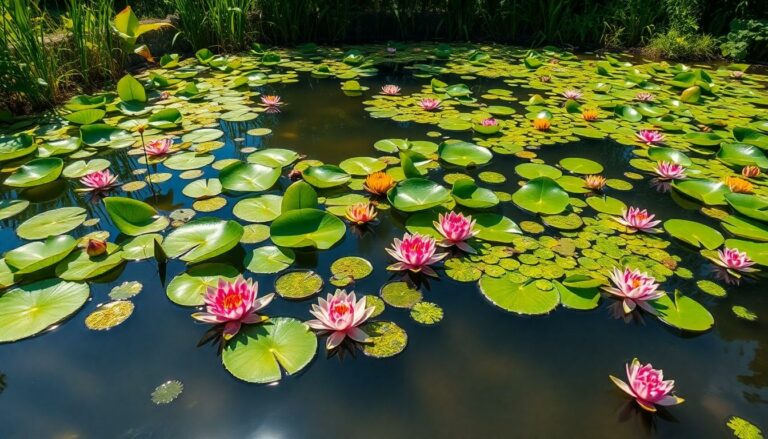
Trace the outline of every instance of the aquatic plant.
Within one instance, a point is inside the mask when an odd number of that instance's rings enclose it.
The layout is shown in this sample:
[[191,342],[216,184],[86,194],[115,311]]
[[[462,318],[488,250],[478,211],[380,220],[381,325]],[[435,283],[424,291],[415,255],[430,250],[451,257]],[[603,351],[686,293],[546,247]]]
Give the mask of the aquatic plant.
[[585,121],[589,122],[593,122],[598,120],[599,118],[599,113],[597,110],[593,109],[585,109],[582,113],[582,117]]
[[725,247],[717,252],[717,258],[711,258],[712,261],[720,267],[738,272],[747,273],[757,271],[756,269],[751,267],[756,264],[747,254],[746,252],[742,252],[735,248]]
[[475,253],[475,249],[465,242],[479,232],[475,228],[476,221],[470,216],[465,216],[461,213],[451,211],[447,214],[439,214],[438,220],[433,223],[438,232],[443,236],[443,240],[437,244],[443,247],[449,247],[454,246],[468,253]]
[[428,111],[435,111],[441,109],[441,101],[437,99],[426,98],[419,101],[419,105],[423,110]]
[[372,194],[379,196],[386,195],[389,190],[395,185],[394,179],[389,174],[379,171],[368,175],[365,180],[363,185],[364,189]]
[[741,171],[742,176],[746,177],[747,178],[755,178],[760,176],[761,175],[761,171],[759,167],[752,165],[748,165],[750,166],[745,166]]
[[643,409],[650,412],[656,412],[656,406],[670,406],[682,403],[684,399],[672,394],[674,390],[674,380],[664,380],[663,371],[659,369],[654,369],[650,363],[642,365],[636,357],[631,363],[626,365],[627,383],[613,376],[609,376],[617,387],[635,399],[638,405]]
[[654,171],[660,180],[675,180],[682,179],[686,177],[685,173],[686,169],[685,167],[679,164],[671,162],[663,161],[659,161]]
[[622,271],[614,267],[610,274],[610,278],[613,286],[603,287],[604,291],[621,299],[623,309],[626,314],[630,313],[638,306],[644,310],[652,314],[658,313],[649,302],[660,298],[666,294],[662,291],[658,291],[659,286],[655,279],[647,274],[636,269],[627,268]]
[[161,138],[159,139],[154,139],[149,141],[144,148],[146,152],[147,156],[154,158],[161,157],[168,154],[172,145],[173,145],[173,140],[170,138]]
[[361,225],[371,222],[376,218],[377,214],[375,207],[368,202],[362,202],[354,204],[348,206],[345,212],[345,216],[352,224]]
[[262,105],[271,108],[275,108],[283,105],[280,96],[274,95],[264,95],[260,97],[260,101]]
[[539,131],[546,131],[550,130],[551,126],[551,122],[547,119],[543,118],[536,118],[538,119],[534,119],[533,124],[534,128]]
[[388,270],[397,271],[410,271],[416,273],[421,272],[430,276],[437,277],[437,273],[429,266],[447,257],[447,253],[435,253],[436,249],[436,242],[434,238],[416,233],[412,234],[406,233],[402,239],[395,238],[391,247],[386,249],[387,251],[397,262],[387,267]]
[[655,96],[651,93],[647,92],[640,92],[636,94],[634,99],[639,102],[652,102],[655,100]]
[[660,143],[664,141],[664,135],[658,131],[652,130],[641,130],[636,133],[637,139],[644,143],[648,145],[652,145]]
[[205,307],[205,312],[196,313],[192,315],[193,318],[202,322],[216,324],[224,324],[223,336],[225,340],[229,340],[237,334],[243,324],[252,324],[266,321],[267,317],[257,313],[269,304],[275,298],[273,293],[258,298],[258,284],[249,279],[245,280],[241,275],[233,283],[220,278],[216,287],[209,287],[204,297]]
[[599,191],[603,190],[606,184],[607,180],[606,178],[600,175],[589,175],[584,177],[584,187],[591,190]]
[[98,256],[104,254],[107,250],[107,241],[95,238],[87,238],[85,246],[85,250],[89,257],[93,257]]
[[109,169],[104,169],[106,170],[92,172],[81,178],[80,181],[86,187],[85,191],[107,191],[113,188],[117,185],[117,177],[111,173]]
[[396,85],[388,84],[381,87],[381,94],[383,95],[396,96],[400,94],[401,88]]
[[333,295],[328,294],[325,299],[319,297],[317,305],[313,304],[310,313],[317,318],[306,322],[313,329],[322,333],[330,333],[326,343],[326,349],[332,350],[341,344],[347,337],[358,342],[367,342],[370,336],[358,327],[368,320],[374,312],[374,306],[366,306],[366,296],[362,297],[358,300],[353,292],[347,294],[345,290],[337,289]]
[[745,194],[749,194],[754,192],[754,188],[753,184],[746,180],[737,177],[731,176],[725,177],[725,183],[731,191],[731,192]]
[[579,100],[583,97],[583,93],[580,91],[576,89],[566,89],[562,94],[566,99],[578,101]]
[[655,226],[662,222],[659,220],[654,220],[655,216],[654,214],[649,214],[646,209],[641,210],[636,207],[630,207],[626,210],[624,210],[621,217],[615,218],[619,223],[624,225],[633,230],[648,232],[653,232]]

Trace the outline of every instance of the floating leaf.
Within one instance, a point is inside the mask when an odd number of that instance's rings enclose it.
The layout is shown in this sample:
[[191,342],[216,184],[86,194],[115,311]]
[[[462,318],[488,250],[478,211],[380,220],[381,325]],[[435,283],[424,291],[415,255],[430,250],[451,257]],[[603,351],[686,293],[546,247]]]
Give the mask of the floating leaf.
[[761,430],[755,425],[743,418],[736,416],[731,416],[728,420],[727,425],[733,432],[734,436],[739,439],[764,439]]
[[402,352],[407,345],[408,338],[406,332],[396,324],[392,322],[372,321],[360,327],[369,337],[368,343],[363,345],[363,353],[367,356],[375,358],[386,358],[394,356]]
[[134,304],[126,300],[117,300],[119,301],[110,302],[99,307],[86,317],[85,322],[86,327],[91,330],[107,330],[119,325],[129,318],[132,314],[134,310]]
[[109,297],[114,300],[121,300],[128,299],[137,295],[143,290],[143,286],[140,282],[136,281],[126,281],[121,284],[112,288],[109,294]]
[[299,154],[293,151],[287,149],[269,148],[268,149],[260,150],[249,155],[247,159],[248,163],[257,164],[273,168],[281,168],[289,165],[299,158]]
[[116,268],[125,262],[120,247],[112,243],[107,243],[106,252],[98,256],[91,256],[84,250],[74,252],[57,264],[56,269],[56,275],[64,280],[81,281],[94,278],[104,274]]
[[410,312],[410,315],[413,320],[419,323],[427,325],[432,325],[440,322],[443,318],[443,310],[439,305],[429,302],[419,302],[413,306]]
[[742,306],[732,306],[732,312],[739,318],[743,320],[750,321],[755,321],[759,318],[755,313]]
[[473,180],[467,179],[460,179],[453,184],[451,193],[458,204],[466,207],[478,209],[493,207],[499,203],[499,198],[494,192],[488,189],[478,187]]
[[548,177],[537,177],[527,183],[513,194],[512,199],[515,204],[524,209],[534,213],[554,214],[558,214],[565,210],[570,203],[569,196],[555,181]]
[[387,197],[391,205],[397,209],[406,212],[414,212],[422,210],[426,210],[444,203],[450,199],[450,192],[444,187],[427,179],[421,178],[409,178],[400,182],[388,192]]
[[768,222],[768,198],[761,197],[749,194],[733,193],[729,193],[724,196],[726,201],[734,210],[748,217],[759,221]]
[[348,174],[360,176],[366,176],[375,172],[384,170],[387,166],[386,163],[378,159],[371,157],[355,157],[344,160],[339,165],[339,167]]
[[257,164],[242,163],[238,161],[227,166],[220,171],[219,178],[224,189],[232,191],[243,192],[255,192],[267,190],[275,184],[280,176],[281,168],[272,168]]
[[286,273],[277,278],[275,282],[275,290],[278,295],[287,299],[304,299],[317,293],[323,288],[323,281],[321,277],[311,270],[299,270]]
[[687,243],[697,248],[703,247],[708,249],[713,250],[721,246],[724,242],[724,238],[720,232],[706,225],[692,221],[676,219],[672,219],[664,222],[663,227],[670,235]]
[[253,250],[246,258],[244,262],[248,270],[254,273],[261,274],[269,274],[279,272],[289,267],[295,260],[295,255],[293,251],[289,249],[285,249],[274,246],[265,246]]
[[689,297],[680,295],[676,293],[674,300],[668,294],[652,302],[652,306],[656,309],[662,322],[679,329],[697,332],[705,331],[709,329],[714,325],[714,319],[708,310],[699,303]]
[[233,209],[233,214],[244,221],[263,223],[272,221],[281,215],[281,205],[283,201],[283,197],[278,195],[265,194],[250,198],[243,199],[237,203]]
[[524,284],[516,282],[510,274],[506,274],[505,276],[498,278],[483,275],[479,282],[480,291],[493,304],[505,310],[519,314],[530,315],[536,315],[547,314],[556,308],[560,301],[559,293],[555,289],[547,291],[537,288],[535,283]]
[[373,267],[369,261],[360,257],[352,256],[347,256],[335,260],[331,265],[330,269],[335,279],[346,279],[357,280],[365,278],[372,273]]
[[199,218],[185,224],[171,232],[164,241],[163,248],[170,258],[179,258],[186,262],[195,263],[223,254],[237,245],[243,233],[243,227],[235,221],[228,221],[215,218]]
[[438,149],[438,154],[441,160],[454,165],[461,166],[478,166],[487,163],[491,160],[493,155],[487,148],[466,142],[454,141],[449,141],[441,143]]
[[169,222],[168,218],[159,215],[157,211],[150,205],[141,201],[123,197],[108,197],[103,200],[105,205],[106,210],[111,220],[120,231],[126,235],[135,236],[162,231],[167,227]]
[[331,165],[322,165],[318,166],[311,166],[303,171],[302,174],[305,181],[315,187],[320,188],[329,188],[339,186],[345,184],[350,180],[351,176],[340,167]]
[[155,388],[151,395],[152,402],[157,405],[166,404],[170,403],[180,396],[183,391],[184,386],[180,381],[172,380],[164,383]]
[[330,248],[343,238],[347,229],[342,221],[332,214],[317,209],[305,208],[288,211],[284,213],[273,222],[270,228],[270,234],[275,245],[292,248],[311,247],[323,250]]
[[222,189],[221,182],[215,178],[203,179],[194,181],[185,186],[181,193],[191,198],[205,198],[217,196],[221,193]]
[[166,291],[168,298],[176,304],[184,306],[199,306],[205,304],[203,299],[208,288],[216,288],[219,280],[224,280],[229,282],[233,282],[239,273],[237,269],[229,265],[221,263],[205,263],[191,267],[185,272],[178,275],[168,284]]
[[29,240],[35,240],[63,234],[73,230],[84,222],[86,217],[86,210],[79,207],[65,207],[56,209],[45,211],[32,217],[19,225],[16,231],[21,238]]
[[559,161],[560,166],[569,171],[576,174],[600,174],[604,169],[602,165],[594,161],[582,158],[570,157]]
[[688,179],[684,180],[677,180],[673,182],[672,187],[676,190],[696,200],[708,205],[726,205],[725,195],[730,192],[727,185],[721,182],[717,182],[701,179]]
[[380,295],[386,304],[398,308],[411,308],[422,300],[422,296],[421,292],[410,285],[409,283],[401,281],[394,281],[381,286]]
[[62,235],[49,237],[44,241],[32,242],[7,252],[5,255],[5,262],[16,275],[20,275],[34,272],[53,265],[65,258],[77,245],[77,240],[68,235]]
[[37,186],[54,181],[61,175],[63,167],[63,160],[59,158],[50,157],[48,158],[40,158],[31,160],[26,163],[17,169],[7,177],[3,183],[7,186],[20,188]]

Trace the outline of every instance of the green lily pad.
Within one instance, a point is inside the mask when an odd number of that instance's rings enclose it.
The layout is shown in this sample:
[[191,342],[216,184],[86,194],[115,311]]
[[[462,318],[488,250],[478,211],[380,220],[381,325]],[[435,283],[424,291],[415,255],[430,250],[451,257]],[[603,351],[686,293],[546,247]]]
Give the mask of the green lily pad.
[[285,212],[273,222],[270,228],[270,234],[274,243],[279,246],[292,248],[311,247],[323,250],[330,248],[345,236],[346,227],[342,221],[332,214],[317,209],[303,208]]
[[222,354],[222,361],[225,367],[233,376],[246,382],[259,383],[267,383],[279,381],[284,373],[290,375],[297,373],[308,365],[315,356],[317,349],[317,338],[307,325],[295,319],[283,317],[273,318],[262,324],[244,326],[236,336],[228,342]]
[[737,216],[731,215],[724,219],[721,224],[724,229],[739,238],[744,238],[757,241],[768,242],[768,225],[754,220],[742,218]]
[[278,195],[265,194],[254,197],[243,199],[236,204],[233,209],[233,214],[237,217],[245,221],[261,223],[269,222],[280,216],[283,197]]
[[723,142],[724,139],[715,133],[693,132],[692,133],[688,133],[684,136],[685,140],[694,145],[701,146],[713,146],[718,145]]
[[700,280],[696,282],[698,288],[703,292],[710,295],[717,297],[726,297],[727,293],[725,289],[719,285],[711,281],[707,280]]
[[31,273],[53,265],[65,258],[77,245],[77,240],[69,235],[50,236],[46,240],[29,243],[7,252],[5,255],[5,262],[16,275]]
[[515,172],[523,178],[531,180],[540,177],[547,177],[554,180],[559,178],[562,176],[562,172],[558,169],[550,165],[535,163],[525,163],[515,166]]
[[720,232],[706,225],[692,221],[677,219],[671,219],[664,222],[663,227],[670,235],[687,243],[697,248],[703,247],[712,250],[719,248],[724,243],[724,238]]
[[410,312],[410,315],[413,320],[424,325],[432,325],[440,322],[443,318],[443,309],[437,304],[429,302],[419,302],[413,306]]
[[600,297],[600,290],[596,287],[585,287],[581,288],[574,286],[567,286],[557,281],[553,281],[555,287],[560,296],[561,304],[566,308],[578,310],[591,310],[597,308]]
[[19,340],[39,334],[49,327],[60,322],[73,314],[85,304],[90,294],[88,285],[83,283],[67,282],[54,279],[49,279],[30,284],[11,290],[0,296],[0,342],[10,342]]
[[260,150],[250,154],[247,158],[248,163],[257,164],[273,168],[281,168],[289,165],[299,158],[299,154],[293,151],[287,149],[269,148],[268,149]]
[[586,203],[596,211],[602,213],[613,215],[621,215],[627,208],[626,204],[622,202],[622,201],[612,197],[606,196],[600,197],[594,196],[586,199]]
[[384,284],[381,288],[380,295],[386,304],[398,308],[411,308],[422,300],[422,293],[417,289],[411,286],[409,283],[401,281],[395,281]]
[[192,131],[182,136],[182,142],[201,143],[217,140],[223,136],[224,132],[218,129],[205,128]]
[[165,239],[163,247],[168,256],[172,258],[178,258],[190,263],[196,263],[223,254],[236,246],[244,232],[242,226],[235,221],[228,221],[210,217],[211,218],[200,218],[189,222],[172,231]]
[[86,210],[79,207],[65,207],[61,208],[45,211],[30,218],[18,226],[16,230],[19,237],[29,240],[35,240],[63,234],[73,230],[84,222],[86,218]]
[[494,192],[488,189],[479,187],[470,179],[460,179],[453,184],[451,193],[458,204],[467,207],[477,209],[489,208],[495,206],[499,203],[499,198]]
[[439,146],[438,151],[439,158],[448,163],[459,166],[478,166],[487,163],[492,159],[493,155],[487,148],[466,142],[454,141],[444,142]]
[[357,280],[365,278],[372,273],[373,267],[370,262],[363,258],[354,256],[347,256],[335,260],[331,265],[330,270],[335,280]]
[[321,165],[319,166],[311,166],[303,171],[302,174],[305,181],[311,185],[318,188],[329,188],[339,186],[347,183],[352,177],[340,167],[332,165]]
[[768,267],[768,244],[736,239],[727,239],[725,243],[726,247],[731,248],[735,248],[746,253],[753,261],[760,265]]
[[111,164],[108,160],[102,159],[94,159],[88,161],[80,160],[69,163],[63,170],[63,175],[68,178],[80,178],[91,173],[105,170],[109,168]]
[[62,159],[53,157],[33,159],[29,161],[14,171],[3,183],[8,186],[24,188],[27,187],[38,186],[55,180],[61,175],[64,165]]
[[526,315],[540,315],[549,313],[556,308],[560,301],[560,297],[556,289],[547,291],[537,288],[535,283],[522,284],[514,281],[514,277],[508,273],[502,277],[496,278],[485,275],[479,280],[480,291],[489,301],[500,308],[514,313]]
[[220,171],[219,176],[223,188],[227,190],[241,192],[254,192],[267,190],[275,184],[279,178],[281,172],[280,168],[272,168],[257,164],[250,164],[242,162],[236,162],[227,166]]
[[366,176],[375,172],[382,171],[387,167],[386,163],[376,158],[370,157],[355,157],[344,160],[338,165],[342,170],[351,175]]
[[323,286],[323,280],[316,272],[309,270],[296,270],[284,274],[278,277],[275,281],[275,291],[279,296],[287,299],[298,300],[307,298],[321,291]]
[[317,193],[311,185],[303,181],[298,181],[291,184],[286,190],[283,196],[283,200],[281,204],[281,212],[287,212],[290,210],[309,208],[316,209],[318,206],[318,198]]
[[22,212],[29,206],[30,202],[26,200],[15,199],[17,200],[4,200],[0,201],[0,220],[10,218]]
[[768,168],[768,160],[762,150],[755,146],[736,143],[727,143],[721,145],[720,149],[717,154],[717,158],[728,165],[741,167],[753,165],[762,168]]
[[749,194],[733,193],[727,193],[725,197],[726,202],[736,211],[748,217],[759,221],[768,222],[768,199],[763,197]]
[[683,166],[690,166],[693,164],[690,158],[682,152],[676,149],[665,147],[653,146],[648,149],[648,157],[652,160],[659,162],[664,161],[679,164]]
[[187,170],[200,169],[214,162],[215,158],[213,155],[207,154],[199,154],[193,151],[189,151],[171,156],[163,162],[164,166],[170,169],[183,171]]
[[26,156],[34,152],[38,147],[35,143],[33,137],[25,133],[23,133],[13,136],[0,136],[0,162],[7,161]]
[[253,250],[249,253],[244,262],[247,270],[257,274],[270,274],[279,272],[288,268],[295,260],[295,253],[289,249],[272,246],[265,246]]
[[594,161],[582,158],[571,157],[562,159],[559,163],[561,167],[573,173],[585,175],[602,173],[604,169],[602,165]]
[[108,272],[124,263],[125,261],[122,256],[122,252],[119,246],[112,243],[107,243],[106,251],[102,255],[96,256],[89,256],[85,250],[76,251],[72,253],[56,265],[56,275],[64,280],[77,281],[81,281],[97,277]]
[[405,212],[414,212],[429,209],[447,202],[450,198],[450,192],[444,187],[427,179],[421,178],[408,178],[400,182],[388,192],[387,197],[391,205],[396,209]]
[[233,282],[239,273],[236,268],[226,264],[220,263],[204,263],[189,268],[186,272],[179,274],[170,281],[166,289],[166,295],[173,302],[179,305],[186,306],[199,306],[204,304],[204,296],[209,288],[216,288],[220,279],[229,282]]
[[89,125],[84,125],[80,127],[80,133],[82,141],[87,145],[97,147],[115,145],[122,145],[129,146],[134,142],[134,138],[128,131],[106,124],[93,124]]
[[369,337],[368,343],[363,345],[363,353],[367,356],[374,358],[386,358],[394,356],[402,352],[407,345],[408,338],[406,331],[393,322],[377,321],[371,321],[360,327]]
[[706,331],[714,325],[714,319],[707,309],[699,303],[689,297],[680,295],[676,293],[674,300],[668,294],[652,302],[652,306],[657,310],[660,320],[665,323],[673,327],[684,330],[695,332],[701,332]]
[[156,257],[155,252],[156,245],[161,245],[164,239],[162,235],[153,233],[154,234],[146,234],[130,238],[124,241],[119,242],[122,246],[123,253],[122,257],[127,260],[134,261],[144,260]]
[[534,213],[553,214],[558,214],[564,211],[570,203],[570,197],[555,181],[548,177],[538,177],[531,180],[513,194],[512,199],[517,206]]
[[183,194],[191,198],[208,198],[216,196],[220,194],[222,190],[221,182],[215,178],[209,179],[202,179],[194,181],[185,186],[182,191]]
[[92,124],[104,118],[106,111],[102,109],[85,109],[63,115],[63,118],[74,124],[81,125],[85,125]]
[[727,205],[725,195],[730,193],[728,186],[721,182],[699,179],[687,179],[685,180],[677,180],[672,183],[672,187],[676,190],[696,200],[708,205]]
[[111,220],[120,231],[126,235],[135,236],[162,231],[168,226],[169,222],[168,218],[162,216],[150,205],[141,201],[123,197],[108,197],[103,200],[105,205],[106,210]]
[[522,232],[517,224],[509,218],[500,214],[490,213],[482,213],[472,216],[476,222],[475,226],[478,232],[476,238],[486,241],[505,243],[512,243]]

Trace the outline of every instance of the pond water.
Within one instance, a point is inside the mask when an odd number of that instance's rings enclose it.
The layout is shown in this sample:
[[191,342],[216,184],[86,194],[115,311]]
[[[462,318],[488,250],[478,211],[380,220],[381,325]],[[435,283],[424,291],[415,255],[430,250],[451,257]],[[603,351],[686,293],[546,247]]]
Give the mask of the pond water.
[[[523,315],[496,307],[481,293],[476,279],[462,283],[438,268],[438,278],[415,277],[424,301],[437,303],[445,315],[437,325],[415,323],[408,310],[389,306],[377,319],[396,323],[407,332],[407,349],[391,358],[375,359],[358,352],[328,356],[321,336],[315,358],[302,370],[267,386],[238,380],[224,368],[216,345],[203,340],[209,327],[192,320],[193,308],[174,304],[165,293],[170,281],[188,269],[188,264],[172,257],[162,271],[154,259],[129,262],[87,281],[91,298],[70,318],[36,336],[0,346],[0,437],[131,437],[496,437],[500,436],[551,437],[579,436],[598,437],[724,437],[732,434],[726,424],[731,415],[745,418],[765,430],[768,417],[768,348],[766,280],[758,279],[731,286],[713,277],[713,264],[692,246],[661,232],[646,244],[660,243],[676,265],[661,283],[669,294],[678,289],[704,306],[715,320],[712,329],[694,332],[678,329],[643,311],[624,315],[616,300],[604,295],[595,309],[582,311],[559,307],[543,315]],[[299,65],[259,66],[258,57],[243,57],[255,70],[295,74],[245,88],[245,98],[229,108],[221,97],[243,95],[242,88],[222,91],[220,84],[237,74],[202,72],[195,79],[214,86],[202,101],[181,101],[172,96],[165,105],[180,109],[187,127],[165,133],[177,137],[205,125],[224,132],[211,154],[217,159],[248,159],[250,149],[286,148],[332,165],[351,157],[386,155],[372,146],[383,138],[439,142],[451,138],[489,146],[494,159],[482,167],[432,166],[427,177],[450,188],[444,176],[463,172],[502,195],[502,202],[489,210],[519,223],[543,221],[506,198],[527,181],[514,170],[535,157],[552,166],[570,156],[602,163],[604,177],[630,183],[603,191],[627,205],[648,208],[661,220],[684,219],[722,230],[721,220],[702,214],[702,205],[673,191],[659,192],[648,171],[630,166],[642,148],[632,139],[636,128],[650,126],[649,122],[619,122],[604,138],[542,136],[530,127],[528,98],[537,93],[545,95],[556,127],[583,126],[564,111],[557,93],[504,80],[534,77],[525,70],[508,76],[455,67],[436,77],[449,84],[465,83],[478,102],[499,106],[490,90],[507,89],[511,92],[501,104],[515,110],[514,115],[497,115],[520,148],[498,148],[493,137],[480,135],[470,129],[450,130],[428,120],[376,113],[372,101],[383,84],[398,84],[412,107],[430,85],[430,77],[418,77],[402,66],[417,60],[378,64],[379,72],[360,76],[364,96],[344,96],[338,79],[313,77],[303,63],[320,63],[302,58]],[[332,292],[330,265],[341,256],[360,256],[374,265],[373,273],[349,286],[359,294],[378,294],[383,284],[403,277],[385,269],[393,260],[384,250],[396,238],[402,237],[409,214],[381,207],[377,223],[364,231],[347,226],[344,237],[329,250],[297,249],[291,269],[312,269],[325,280],[321,295]],[[29,208],[1,222],[0,250],[4,253],[28,242],[16,235],[18,225],[40,213],[67,206],[80,206],[100,222],[66,232],[78,238],[96,230],[109,231],[111,242],[125,242],[101,199],[78,191],[79,180],[60,177],[55,182],[22,190],[4,186],[3,200],[28,199]],[[612,384],[607,375],[625,378],[624,365],[636,357],[662,369],[686,402],[654,414],[643,411]],[[135,191],[113,190],[109,195],[141,199],[165,215],[182,208],[192,209],[194,200],[181,192],[193,180],[219,177],[218,166],[205,165],[194,179],[179,178],[182,172],[159,163],[151,166],[152,173],[171,173],[169,179]],[[110,290],[128,280],[142,283],[142,293],[130,298],[136,309],[126,321],[107,331],[88,330],[83,320],[109,299]],[[611,254],[608,235],[630,241],[641,234],[625,234],[605,215],[572,201],[581,218],[596,218],[572,232],[547,226],[542,234],[524,231],[520,236],[566,238],[593,226],[606,234],[587,246]],[[140,148],[99,149],[96,157],[106,159],[121,183],[144,179]],[[215,259],[258,281],[261,294],[273,291],[278,274],[254,274],[245,269],[251,250],[271,244],[268,240],[254,244],[243,243]],[[264,313],[306,321],[315,296],[299,301],[276,298]],[[697,159],[696,166],[711,166],[717,147],[683,146],[674,130],[666,134],[671,145]],[[224,191],[225,207],[197,214],[248,223],[233,214],[233,206],[255,193]],[[183,392],[169,404],[154,404],[151,395],[157,386],[172,379],[183,383]],[[752,122],[766,121],[765,76],[746,87],[757,94]],[[55,121],[20,127],[45,138],[73,132]],[[223,112],[244,107],[255,109],[259,117],[245,122],[217,120]],[[285,104],[275,113],[263,112],[255,92],[279,95]],[[729,294],[724,298],[705,294],[695,285],[700,279],[720,283]],[[261,193],[281,195],[290,184],[287,166],[275,186]],[[105,122],[117,125],[147,116],[110,113]],[[478,175],[489,170],[505,175],[504,183],[483,183]],[[759,316],[754,323],[738,318],[731,309],[736,304]],[[365,192],[353,188],[317,190],[322,197]],[[553,267],[542,251],[528,266]],[[607,275],[606,259],[595,258],[599,265],[586,271]],[[556,256],[572,260],[575,270],[582,261],[572,250]],[[754,179],[755,193],[765,195],[766,178]],[[590,91],[595,79],[581,72],[582,89]],[[563,68],[579,69],[579,61],[564,57]],[[528,253],[525,242],[500,243]],[[459,110],[444,100],[443,113]],[[589,194],[572,192],[571,198],[584,200]],[[461,112],[481,111],[470,102]],[[150,128],[147,139],[164,135]],[[559,273],[545,279],[549,289]],[[606,120],[615,116],[599,105]],[[715,81],[728,83],[727,75],[720,74]],[[450,257],[468,262],[456,251]],[[493,51],[495,59],[508,59]]]

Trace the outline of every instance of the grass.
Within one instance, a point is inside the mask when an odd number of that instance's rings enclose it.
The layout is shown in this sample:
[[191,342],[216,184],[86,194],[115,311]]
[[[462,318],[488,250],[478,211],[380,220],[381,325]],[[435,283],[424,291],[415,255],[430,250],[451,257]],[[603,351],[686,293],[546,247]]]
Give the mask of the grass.
[[670,30],[666,32],[654,35],[643,51],[647,55],[655,58],[682,59],[708,59],[716,57],[718,53],[718,43],[711,35],[690,33],[691,34],[682,34],[675,30]]

